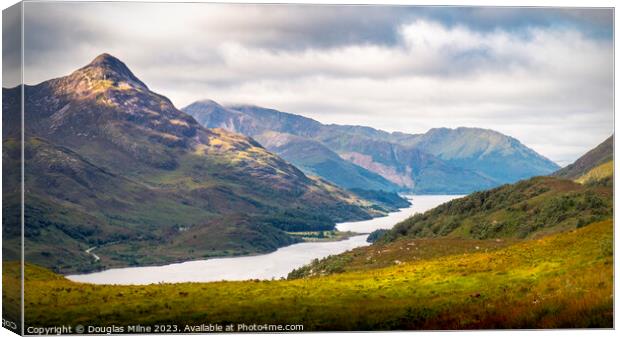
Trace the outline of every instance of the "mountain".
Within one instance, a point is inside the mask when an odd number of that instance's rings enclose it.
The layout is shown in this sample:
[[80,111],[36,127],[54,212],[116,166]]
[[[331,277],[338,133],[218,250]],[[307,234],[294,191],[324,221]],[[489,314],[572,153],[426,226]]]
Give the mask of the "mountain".
[[613,146],[614,136],[612,135],[596,147],[582,156],[573,163],[553,173],[552,176],[569,179],[577,179],[596,167],[609,162],[613,160]]
[[[347,189],[356,188],[370,190],[399,191],[403,189],[399,185],[390,181],[378,174],[346,160],[320,142],[309,136],[313,134],[311,125],[320,128],[320,124],[302,117],[292,116],[274,111],[279,117],[275,117],[281,122],[274,121],[271,114],[249,116],[241,112],[226,108],[211,100],[195,102],[182,110],[193,116],[198,122],[207,127],[223,128],[233,132],[237,132],[254,138],[271,151],[293,164],[307,173],[320,176],[324,179]],[[284,126],[278,126],[280,122]]]
[[406,189],[421,194],[461,194],[494,186],[496,183],[490,179],[476,172],[451,165],[433,155],[416,148],[405,146],[385,140],[378,140],[355,134],[331,134],[321,138],[322,142],[337,152],[341,157],[378,174]]
[[258,142],[267,148],[306,172],[319,176],[346,189],[359,188],[374,190],[395,191],[400,189],[399,186],[389,181],[378,174],[365,169],[342,158],[320,142],[310,139],[285,133],[280,133],[273,131],[268,131],[254,137]]
[[477,192],[441,205],[423,214],[416,215],[400,223],[383,235],[382,241],[392,241],[404,237],[447,237],[480,239],[497,238],[527,238],[572,229],[613,217],[613,163],[610,169],[609,164],[613,158],[613,136],[573,163],[556,175],[583,177],[583,172],[589,171],[592,177],[581,182],[581,183],[553,176],[536,177],[486,191]]
[[556,164],[527,147],[514,138],[502,134],[493,130],[460,127],[455,129],[439,128],[430,130],[426,133],[414,139],[404,139],[406,143],[433,155],[457,167],[461,167],[481,173],[499,183],[509,183],[539,175],[543,175],[552,172],[558,168]]
[[[237,115],[230,115],[229,124],[234,125],[237,130],[254,137],[262,132],[271,131],[284,132],[319,141],[344,159],[369,171],[376,173],[405,190],[429,194],[459,194],[493,186],[496,182],[475,172],[453,166],[430,154],[413,147],[396,142],[406,137],[401,134],[394,135],[368,127],[340,125],[324,125],[314,120],[296,115],[259,107],[246,105],[234,105],[228,109],[245,114],[244,119]],[[191,105],[184,110],[194,115]],[[250,116],[252,122],[247,122]]]
[[[67,76],[46,81],[34,86],[25,86],[25,116],[26,260],[63,272],[82,271],[117,266],[153,264],[207,257],[267,252],[296,241],[284,231],[332,229],[336,221],[367,219],[385,212],[363,199],[319,178],[306,176],[303,172],[265,149],[253,139],[221,129],[206,129],[190,116],[179,110],[165,97],[153,92],[129,70],[123,62],[108,54],[101,54],[89,64]],[[3,162],[18,162],[20,154],[18,120],[20,116],[18,101],[20,88],[3,89],[3,146]],[[6,200],[20,200],[10,196],[19,192],[19,171],[7,173]],[[83,250],[95,246],[101,261],[95,261]],[[20,204],[5,204],[5,209],[9,215]]]
[[[306,167],[299,159],[304,157],[305,151],[296,146],[295,158],[278,149],[286,149],[286,144],[281,140],[270,141],[271,137],[287,134],[318,142],[341,158],[381,177],[403,190],[432,194],[443,193],[467,193],[542,174],[548,174],[557,169],[557,165],[528,148],[515,139],[491,130],[468,128],[446,129],[433,129],[425,134],[390,133],[368,127],[347,125],[325,125],[309,118],[275,110],[248,105],[233,105],[224,107],[211,100],[197,101],[183,109],[200,123],[208,127],[219,127],[253,137],[263,144],[277,143],[279,148],[266,147],[299,166]],[[349,175],[350,179],[343,183],[357,186],[364,180],[355,175]],[[315,173],[336,184],[344,184],[323,172],[314,169]],[[300,138],[287,137],[292,141],[299,144]]]
[[610,160],[593,168],[586,173],[574,180],[577,182],[583,184],[597,183],[603,181],[607,179],[612,179],[614,170],[614,160]]

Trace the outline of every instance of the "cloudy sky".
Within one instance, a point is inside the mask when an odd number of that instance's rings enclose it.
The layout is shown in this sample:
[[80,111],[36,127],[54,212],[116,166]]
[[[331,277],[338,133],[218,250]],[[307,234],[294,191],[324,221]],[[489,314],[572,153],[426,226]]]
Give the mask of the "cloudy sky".
[[490,128],[514,137],[561,165],[566,165],[613,133],[613,12],[608,9],[531,8],[330,6],[133,3],[25,3],[25,82],[30,84],[65,75],[88,62],[103,51],[122,59],[152,90],[167,96],[180,108],[196,100],[209,98],[222,103],[249,103],[304,115],[326,123],[366,125],[390,131],[421,133],[431,128],[464,126]]

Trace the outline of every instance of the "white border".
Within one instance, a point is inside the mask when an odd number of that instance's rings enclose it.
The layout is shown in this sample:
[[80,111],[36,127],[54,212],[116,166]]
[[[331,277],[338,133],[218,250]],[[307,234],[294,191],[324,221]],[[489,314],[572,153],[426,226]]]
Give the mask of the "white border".
[[[300,0],[275,1],[271,0],[253,1],[242,0],[232,1],[228,0],[210,1],[149,0],[151,1],[139,0],[134,2],[205,2],[228,3],[303,4],[353,4],[363,5],[367,4],[386,5],[450,6],[482,6],[505,7],[601,7],[614,8],[614,116],[615,118],[615,97],[618,93],[615,84],[618,80],[618,75],[615,71],[615,65],[617,58],[615,51],[615,45],[618,35],[618,29],[615,23],[615,2],[608,0],[524,0],[467,0],[463,1],[445,0],[421,0],[409,1],[387,0],[363,1],[339,0],[335,1],[323,0],[304,1]],[[455,335],[464,337],[485,336],[554,336],[559,334],[565,336],[580,336],[585,333],[591,336],[615,336],[615,330],[547,330],[543,331],[521,330],[478,330],[476,331],[439,331],[383,332],[363,334],[376,335],[389,334],[393,336],[407,336],[411,335],[422,336],[448,336]],[[280,336],[283,334],[243,334],[235,333],[225,335],[244,336]],[[614,290],[618,288],[618,280],[617,273],[618,262],[614,259]],[[117,0],[100,1],[88,0],[63,0],[63,2],[124,2]],[[306,332],[300,334],[287,332],[286,336],[308,336],[325,333]],[[3,10],[18,2],[11,0],[0,0]],[[346,332],[344,333],[329,333],[330,336],[349,336],[360,333]],[[614,253],[620,251],[620,245],[614,233],[615,244]],[[169,334],[165,335],[142,335],[145,336],[188,336],[187,334],[175,335]],[[614,196],[616,195],[617,175],[614,175]],[[614,157],[618,158],[620,150],[614,146]],[[619,302],[617,297],[614,297],[614,309],[618,308]],[[618,199],[614,198],[614,210],[619,206]],[[614,118],[614,129],[618,126],[618,120]],[[616,217],[614,211],[614,230]],[[618,165],[613,168],[617,172]],[[614,312],[614,326],[616,321]],[[0,187],[2,182],[0,176]],[[0,63],[2,58],[0,53]],[[0,128],[2,123],[0,119]]]

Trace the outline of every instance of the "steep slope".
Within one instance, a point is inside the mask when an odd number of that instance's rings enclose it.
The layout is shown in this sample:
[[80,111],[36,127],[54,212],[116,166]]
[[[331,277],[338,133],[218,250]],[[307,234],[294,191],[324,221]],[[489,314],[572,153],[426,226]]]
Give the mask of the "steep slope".
[[552,176],[569,179],[576,179],[585,174],[594,168],[613,159],[613,150],[614,136],[612,135],[596,147],[588,152],[571,164],[553,173]]
[[[455,166],[432,155],[406,144],[418,136],[399,133],[389,133],[363,126],[324,125],[314,120],[300,116],[275,110],[245,105],[224,107],[212,101],[199,101],[183,109],[204,125],[210,127],[222,127],[260,139],[262,143],[270,144],[269,136],[276,137],[280,134],[290,134],[320,143],[340,157],[366,170],[374,173],[402,189],[423,193],[465,193],[493,186],[497,184],[494,180],[469,169]],[[360,181],[359,175],[352,175],[350,179]],[[297,157],[303,156],[306,150],[302,148]],[[334,170],[324,171],[316,174],[323,174]],[[284,144],[280,141],[280,147],[284,149]]]
[[[202,238],[204,244],[216,248],[215,255],[221,255],[225,249],[235,250],[248,237],[230,238],[212,224],[217,214],[189,196],[183,196],[177,191],[150,187],[94,165],[85,158],[70,149],[52,144],[40,138],[30,136],[25,147],[26,169],[25,176],[27,191],[25,217],[25,256],[28,262],[51,266],[58,271],[84,271],[109,265],[120,266],[128,264],[159,263],[171,260],[202,257],[196,254],[179,255],[174,243],[183,241],[181,229],[189,227],[194,235],[205,228],[213,231]],[[259,238],[263,249],[269,250],[295,241],[279,230],[270,226],[259,227],[248,224],[238,223],[235,227]],[[4,141],[5,156],[19,156],[19,148],[16,142]],[[97,254],[103,258],[102,263],[94,263],[93,257],[83,252],[86,248],[101,245],[111,245],[98,249]],[[136,242],[136,251],[124,252],[118,247],[125,242]],[[165,247],[160,255],[150,253],[149,262],[145,250],[154,251],[153,245]],[[8,233],[5,229],[6,238],[19,239],[19,233]],[[19,177],[14,174],[7,177],[10,182],[18,181]],[[19,206],[15,204],[6,204],[5,210]],[[243,206],[231,199],[231,206]],[[212,245],[218,237],[222,244]],[[211,196],[214,200],[218,197],[215,192]]]
[[[229,108],[233,110],[257,119],[256,125],[260,125],[268,130],[275,129],[280,132],[286,132],[319,141],[345,159],[368,170],[376,173],[393,183],[417,193],[438,194],[442,193],[455,194],[465,193],[494,186],[494,181],[473,171],[451,165],[428,153],[407,145],[402,145],[397,142],[408,138],[398,133],[392,134],[368,127],[340,125],[324,125],[311,119],[300,116],[271,109],[245,105],[236,105]],[[238,125],[243,120],[237,120]]]
[[492,130],[460,127],[455,129],[440,128],[430,130],[426,133],[414,139],[403,139],[399,141],[432,154],[445,161],[455,166],[464,168],[478,172],[500,183],[510,183],[533,176],[549,174],[559,168],[556,164],[522,144],[517,140]]
[[282,133],[286,133],[308,138],[313,138],[320,134],[323,130],[323,125],[317,121],[304,117],[275,110],[246,105],[237,105],[225,107],[212,100],[202,100],[193,103],[182,109],[184,111],[195,118],[198,122],[206,126],[223,128],[246,135],[253,137],[258,135],[267,131],[274,131]]
[[306,172],[315,175],[319,176],[335,184],[348,189],[356,188],[374,190],[395,191],[400,189],[397,185],[391,182],[379,175],[363,168],[343,159],[320,142],[310,139],[290,134],[269,131],[254,136],[259,143]]
[[[176,109],[168,99],[151,91],[119,60],[104,53],[68,76],[25,87],[26,138],[33,163],[27,162],[26,188],[33,197],[25,206],[39,209],[30,213],[45,230],[33,233],[25,246],[42,264],[65,271],[106,267],[116,265],[159,263],[208,256],[240,254],[269,251],[293,241],[282,230],[332,229],[335,222],[347,219],[366,219],[381,212],[373,209],[371,204],[322,180],[308,177],[295,167],[269,152],[252,139],[220,129],[206,129],[188,115]],[[62,263],[41,242],[46,231],[80,227],[66,248]],[[3,118],[19,117],[19,108],[12,103],[18,93],[17,89],[4,89]],[[100,246],[101,263],[93,264],[72,263],[90,257],[82,251],[91,246]],[[5,132],[5,144],[15,140],[16,133]],[[128,231],[116,230],[114,226],[120,226]],[[99,233],[91,227],[103,227]],[[104,235],[109,232],[125,236]],[[150,247],[156,243],[155,255]]]
[[322,142],[339,153],[341,157],[378,174],[395,183],[419,194],[462,194],[481,189],[489,188],[497,184],[494,181],[473,171],[454,166],[430,154],[415,148],[402,146],[388,141],[371,139],[360,135],[344,134],[321,137]]

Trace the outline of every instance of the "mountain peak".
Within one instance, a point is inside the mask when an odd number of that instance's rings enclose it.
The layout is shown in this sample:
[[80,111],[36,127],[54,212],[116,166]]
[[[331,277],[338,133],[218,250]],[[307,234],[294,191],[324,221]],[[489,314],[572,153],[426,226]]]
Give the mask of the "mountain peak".
[[127,66],[119,59],[107,53],[102,53],[93,59],[86,67],[98,67],[119,72],[124,72],[128,71],[131,72]]
[[76,72],[80,75],[87,75],[90,79],[105,80],[109,80],[115,82],[123,81],[140,87],[147,88],[147,86],[134,75],[124,62],[108,53],[102,53],[96,57],[87,65]]
[[103,53],[94,58],[91,64],[95,64],[109,61],[116,62],[121,62],[119,59],[108,53]]
[[211,106],[220,108],[224,108],[222,105],[215,101],[211,99],[203,99],[190,104],[191,105],[196,105]]

